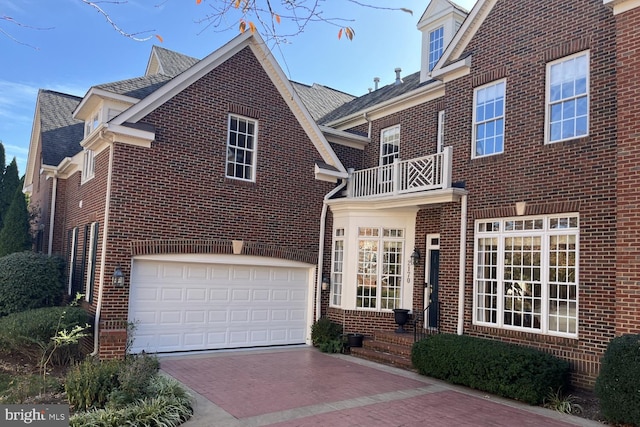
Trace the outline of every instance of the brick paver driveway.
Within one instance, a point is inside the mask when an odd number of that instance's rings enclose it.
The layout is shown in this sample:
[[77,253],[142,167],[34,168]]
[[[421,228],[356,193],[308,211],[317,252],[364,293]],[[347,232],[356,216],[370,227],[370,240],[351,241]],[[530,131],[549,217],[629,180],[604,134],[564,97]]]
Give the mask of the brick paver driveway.
[[454,386],[410,372],[361,360],[349,356],[322,354],[312,347],[259,351],[218,352],[200,355],[161,357],[161,369],[181,382],[193,391],[197,399],[194,416],[184,427],[297,426],[386,426],[518,426],[595,426],[600,424],[537,407],[530,406]]

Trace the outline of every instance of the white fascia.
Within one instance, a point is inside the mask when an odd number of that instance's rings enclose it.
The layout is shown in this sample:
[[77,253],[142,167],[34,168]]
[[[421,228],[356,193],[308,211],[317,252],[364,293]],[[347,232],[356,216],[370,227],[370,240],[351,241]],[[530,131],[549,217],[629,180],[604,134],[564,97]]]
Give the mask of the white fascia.
[[445,189],[395,195],[371,198],[346,198],[332,199],[327,202],[331,208],[332,212],[336,213],[342,211],[399,210],[433,204],[454,202],[459,200],[461,196],[467,194],[466,190],[459,188],[449,188]]
[[635,8],[640,7],[640,0],[603,0],[603,4],[612,8],[613,10],[613,14],[615,15],[626,12]]
[[83,98],[80,103],[72,113],[72,117],[78,120],[87,120],[103,100],[107,99],[131,105],[138,103],[139,99],[123,95],[113,93],[105,90],[92,87]]
[[149,148],[151,147],[151,143],[155,140],[155,132],[138,129],[126,126],[107,123],[105,125],[105,129],[112,137],[113,142],[118,142],[126,144]]
[[341,129],[348,129],[368,122],[368,120],[375,120],[407,109],[444,96],[445,92],[445,88],[441,81],[435,81],[424,86],[407,93],[391,99],[329,123],[325,126]]
[[329,142],[361,150],[364,150],[366,146],[370,143],[370,138],[363,136],[336,129],[326,126],[320,125],[319,127],[325,137]]

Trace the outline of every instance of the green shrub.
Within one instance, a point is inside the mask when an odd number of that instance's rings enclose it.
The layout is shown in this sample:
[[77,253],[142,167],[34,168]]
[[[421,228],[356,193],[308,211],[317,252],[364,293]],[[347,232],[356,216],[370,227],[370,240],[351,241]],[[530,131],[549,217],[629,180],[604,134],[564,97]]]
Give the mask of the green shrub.
[[159,362],[157,358],[146,354],[129,356],[121,366],[118,372],[118,387],[110,393],[108,400],[108,406],[121,406],[125,404],[130,403],[147,395],[151,380],[159,372]]
[[541,404],[550,389],[556,390],[568,387],[570,363],[537,350],[506,343],[467,336],[444,334],[430,336],[414,344],[412,351],[412,363],[419,373],[469,387],[525,402],[534,405]]
[[108,400],[109,396],[118,386],[118,373],[124,363],[122,360],[116,360],[100,361],[94,358],[87,358],[81,363],[71,368],[67,373],[65,379],[65,389],[69,403],[76,410],[86,411],[91,408],[100,408],[104,407]]
[[[79,307],[59,307],[47,307],[15,313],[0,318],[0,346],[3,350],[20,354],[32,361],[39,361],[43,350],[51,342],[51,338],[55,336],[57,331],[70,330],[77,326],[84,326],[89,320],[87,313]],[[80,358],[79,345],[71,345],[57,349],[52,358],[52,363],[58,365],[65,365]]]
[[595,391],[600,400],[601,412],[606,419],[613,423],[640,425],[640,335],[622,335],[611,340],[602,359],[601,370],[596,382]]
[[0,259],[0,317],[13,313],[42,307],[59,305],[63,294],[64,284],[63,278],[64,272],[60,259],[30,252],[20,252],[7,255]]
[[342,347],[342,342],[341,338],[342,334],[342,326],[333,322],[327,318],[321,318],[312,325],[311,330],[311,337],[313,345],[324,352],[339,352]]
[[190,418],[193,412],[191,398],[188,394],[176,380],[156,374],[150,381],[147,393],[152,397],[146,397],[135,402],[124,406],[118,409],[112,408],[95,410],[77,413],[70,418],[70,427],[118,427],[127,425],[146,426],[178,426]]

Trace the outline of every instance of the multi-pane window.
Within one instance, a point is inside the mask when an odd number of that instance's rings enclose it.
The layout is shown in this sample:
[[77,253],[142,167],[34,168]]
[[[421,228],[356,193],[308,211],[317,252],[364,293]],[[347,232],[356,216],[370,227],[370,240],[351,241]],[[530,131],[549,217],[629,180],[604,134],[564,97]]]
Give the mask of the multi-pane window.
[[96,129],[97,129],[100,124],[100,112],[96,112],[89,120],[85,121],[84,135],[85,137],[87,136]]
[[88,254],[87,263],[86,275],[85,298],[86,301],[92,301],[95,276],[95,272],[97,253],[99,222],[95,222],[90,225],[89,234]]
[[444,46],[444,27],[440,27],[430,32],[429,33],[429,72],[433,69],[440,58],[443,52]]
[[474,91],[474,109],[473,118],[474,122],[473,135],[473,157],[479,157],[502,153],[504,146],[504,125],[505,103],[505,81],[501,80],[479,88]]
[[400,135],[400,125],[396,125],[382,130],[380,144],[380,166],[392,164],[399,155]]
[[333,306],[341,306],[342,300],[342,296],[344,264],[344,228],[340,228],[335,230],[334,236],[333,251],[332,272],[330,298],[330,304]]
[[82,181],[83,183],[91,179],[95,176],[95,165],[94,152],[93,150],[85,149],[83,153],[83,160]]
[[443,151],[444,145],[444,133],[445,115],[445,111],[443,110],[438,112],[437,133],[437,153],[441,153]]
[[234,115],[229,115],[226,169],[226,177],[248,181],[255,181],[256,157],[257,129],[257,122],[253,120]]
[[67,294],[72,295],[74,288],[74,282],[78,273],[76,270],[76,261],[78,245],[78,227],[74,227],[73,229],[68,231],[67,243],[69,252],[68,259],[68,273]]
[[547,69],[547,142],[556,142],[588,135],[589,119],[589,56],[588,51],[548,64]]
[[555,335],[577,336],[578,310],[578,253],[579,226],[577,215],[563,215],[512,219],[484,220],[476,222],[476,244],[474,264],[474,323]]
[[404,230],[383,228],[359,227],[356,307],[360,308],[390,310],[401,306],[402,298],[403,259],[404,237]]

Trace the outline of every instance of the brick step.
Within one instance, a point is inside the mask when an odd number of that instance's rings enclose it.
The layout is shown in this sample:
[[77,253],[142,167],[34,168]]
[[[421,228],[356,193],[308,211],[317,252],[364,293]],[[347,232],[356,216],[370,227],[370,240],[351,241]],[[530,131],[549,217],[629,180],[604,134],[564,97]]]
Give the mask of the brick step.
[[412,346],[405,343],[400,344],[376,340],[368,340],[364,342],[364,347],[375,351],[403,356],[410,358],[411,354]]
[[362,347],[360,348],[351,348],[351,355],[363,359],[385,364],[408,370],[414,370],[413,366],[409,357],[377,351],[366,347]]
[[393,344],[404,345],[410,347],[414,344],[414,335],[412,332],[410,333],[399,334],[394,332],[386,331],[376,331],[373,337],[375,341],[389,343]]

